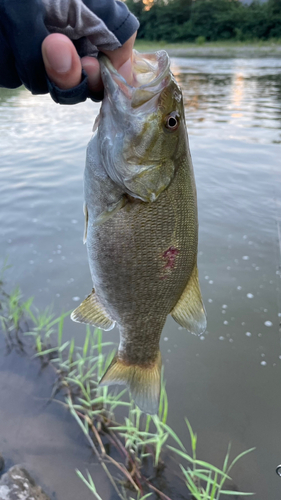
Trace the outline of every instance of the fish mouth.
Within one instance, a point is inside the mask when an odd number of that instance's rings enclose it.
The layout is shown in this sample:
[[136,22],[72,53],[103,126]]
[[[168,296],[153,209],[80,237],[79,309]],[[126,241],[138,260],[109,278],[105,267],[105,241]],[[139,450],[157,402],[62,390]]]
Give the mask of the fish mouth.
[[141,106],[159,94],[168,84],[171,78],[170,67],[170,61],[167,53],[163,50],[158,51],[150,54],[141,54],[134,50],[132,57],[132,83],[130,84],[123,78],[113,66],[110,60],[104,54],[99,58],[101,69],[101,74],[106,94],[113,102],[120,97],[130,101],[130,107],[135,108]]

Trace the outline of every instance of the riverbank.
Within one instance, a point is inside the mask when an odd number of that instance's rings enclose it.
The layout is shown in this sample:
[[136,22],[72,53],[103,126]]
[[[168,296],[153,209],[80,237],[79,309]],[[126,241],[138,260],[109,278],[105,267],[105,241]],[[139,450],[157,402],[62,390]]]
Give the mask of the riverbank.
[[143,52],[151,52],[162,49],[165,49],[171,57],[210,57],[233,58],[250,58],[273,57],[281,57],[281,42],[258,42],[254,43],[238,42],[213,42],[200,44],[192,43],[178,43],[170,44],[164,41],[156,42],[137,40],[135,46],[136,50]]

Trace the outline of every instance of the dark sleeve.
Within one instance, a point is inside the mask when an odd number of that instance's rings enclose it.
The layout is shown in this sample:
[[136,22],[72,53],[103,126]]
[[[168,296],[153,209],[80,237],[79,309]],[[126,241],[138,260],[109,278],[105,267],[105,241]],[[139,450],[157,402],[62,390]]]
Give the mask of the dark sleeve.
[[122,45],[137,31],[139,24],[136,18],[131,14],[126,5],[122,1],[110,0],[83,0],[83,3],[103,21],[111,32],[113,33]]
[[42,94],[48,92],[46,77],[41,52],[41,45],[48,32],[44,24],[44,10],[41,0],[0,0],[0,86],[4,86],[10,88],[15,88],[23,84],[34,94]]

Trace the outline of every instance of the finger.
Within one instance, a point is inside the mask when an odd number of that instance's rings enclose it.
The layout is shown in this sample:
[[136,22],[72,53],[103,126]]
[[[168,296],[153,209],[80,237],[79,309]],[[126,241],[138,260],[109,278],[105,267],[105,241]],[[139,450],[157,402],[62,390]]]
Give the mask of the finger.
[[48,77],[53,82],[61,89],[70,89],[77,86],[81,81],[81,74],[82,68],[80,59],[72,42],[64,35],[56,33],[48,36],[42,43],[42,55]]
[[103,89],[103,83],[102,83],[100,67],[98,60],[93,57],[86,56],[81,59],[82,66],[86,73],[87,73],[89,90],[93,93],[97,93],[102,91]]
[[113,65],[118,71],[126,80],[129,83],[131,83],[133,79],[132,72],[132,56],[133,48],[136,36],[135,32],[124,44],[123,46],[113,51],[103,50],[103,51],[108,57],[111,61]]

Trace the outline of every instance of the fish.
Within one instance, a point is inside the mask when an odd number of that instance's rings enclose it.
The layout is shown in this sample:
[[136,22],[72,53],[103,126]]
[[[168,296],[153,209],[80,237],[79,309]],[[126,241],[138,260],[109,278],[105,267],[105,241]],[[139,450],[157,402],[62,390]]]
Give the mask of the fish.
[[186,125],[182,92],[171,71],[169,58],[166,52],[162,50],[151,54],[141,54],[134,51],[132,66],[133,70],[133,81],[129,85],[104,54],[100,59],[101,72],[105,95],[94,128],[94,134],[88,145],[84,178],[85,212],[85,227],[84,240],[87,244],[88,260],[93,283],[92,293],[71,313],[72,320],[93,325],[107,331],[117,325],[120,333],[120,341],[117,353],[100,381],[100,386],[117,384],[127,386],[136,405],[144,412],[152,415],[158,412],[161,383],[161,369],[162,365],[159,342],[166,319],[169,313],[179,325],[194,334],[200,335],[206,328],[206,315],[200,289],[197,264],[198,226],[196,189]]

